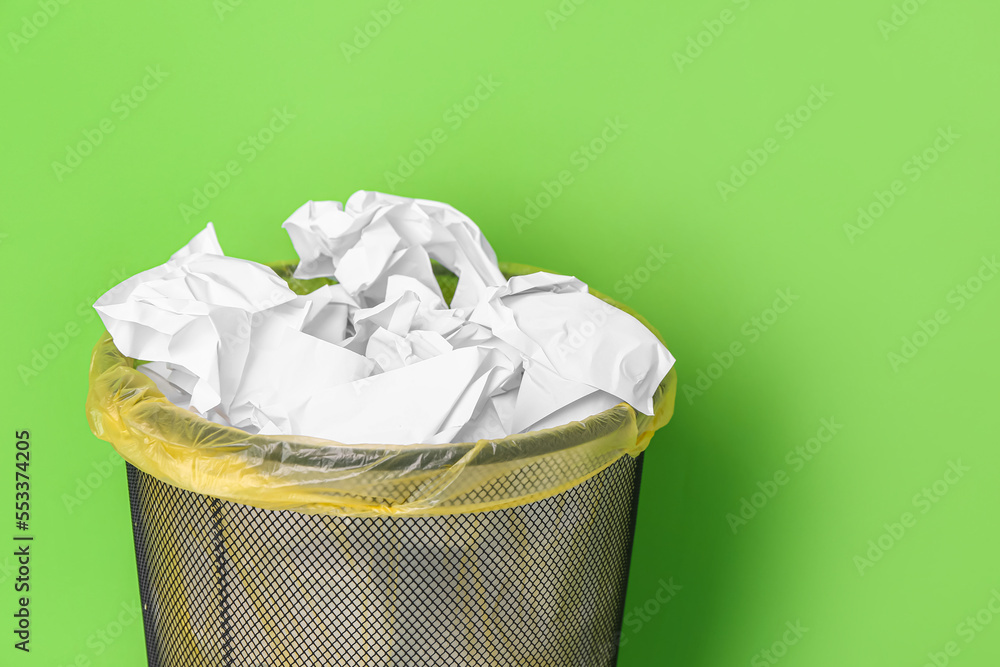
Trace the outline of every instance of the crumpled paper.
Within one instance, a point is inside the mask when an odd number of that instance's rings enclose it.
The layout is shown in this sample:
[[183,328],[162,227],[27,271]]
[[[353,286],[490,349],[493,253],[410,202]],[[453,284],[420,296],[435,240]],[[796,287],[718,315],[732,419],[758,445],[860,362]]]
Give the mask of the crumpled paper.
[[[675,361],[654,335],[633,317],[589,294],[586,284],[575,278],[541,272],[505,280],[486,237],[470,219],[447,204],[360,190],[345,202],[308,202],[283,223],[300,258],[295,278],[335,278],[338,282],[299,296],[268,266],[224,255],[211,223],[161,266],[142,272],[108,291],[94,305],[117,346],[125,355],[148,362],[140,366],[171,402],[212,420],[254,433],[314,436],[348,444],[397,444],[467,442],[558,426],[602,411],[624,401],[643,414],[653,414],[653,392]],[[431,258],[459,276],[452,303],[446,303],[432,269]]]

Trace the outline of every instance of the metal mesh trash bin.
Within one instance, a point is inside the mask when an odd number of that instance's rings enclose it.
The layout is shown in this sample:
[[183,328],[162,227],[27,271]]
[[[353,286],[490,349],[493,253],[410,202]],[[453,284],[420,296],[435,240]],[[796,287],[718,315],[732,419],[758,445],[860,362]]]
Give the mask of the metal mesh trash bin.
[[480,513],[424,517],[341,517],[259,509],[178,489],[129,466],[128,475],[149,666],[156,667],[337,665],[367,667],[453,666],[458,667],[607,666],[615,663],[634,527],[642,459],[626,456],[600,474],[556,496],[517,507]]
[[[454,445],[354,446],[301,437],[257,436],[206,421],[171,405],[107,337],[95,347],[87,412],[94,434],[111,442],[126,460],[149,667],[440,667],[606,667],[616,663],[644,451],[653,432],[670,418],[677,384],[672,370],[654,396],[656,415],[643,417],[624,403],[578,423],[498,440]],[[505,273],[527,273],[536,269],[504,264]],[[315,286],[289,283],[304,292]]]

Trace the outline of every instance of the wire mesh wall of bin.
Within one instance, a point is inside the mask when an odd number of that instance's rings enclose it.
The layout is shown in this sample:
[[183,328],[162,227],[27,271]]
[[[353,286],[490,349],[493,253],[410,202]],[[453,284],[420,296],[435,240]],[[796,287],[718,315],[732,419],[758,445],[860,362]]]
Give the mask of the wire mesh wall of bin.
[[128,479],[149,667],[608,667],[616,664],[642,467],[641,457],[625,456],[589,480],[547,499],[503,510],[442,516],[353,518],[260,509],[178,489],[128,465]]

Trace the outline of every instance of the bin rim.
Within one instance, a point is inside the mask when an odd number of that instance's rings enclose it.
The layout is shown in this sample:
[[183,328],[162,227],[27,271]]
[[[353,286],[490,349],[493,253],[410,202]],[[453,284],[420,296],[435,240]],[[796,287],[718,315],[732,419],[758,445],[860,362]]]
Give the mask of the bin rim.
[[[310,513],[343,514],[321,503],[285,504],[272,501],[253,502],[254,493],[237,493],[227,484],[210,483],[213,474],[240,472],[232,466],[275,477],[330,475],[336,471],[377,469],[382,473],[419,476],[420,470],[435,470],[454,478],[455,471],[485,467],[509,467],[601,441],[613,456],[603,466],[547,492],[531,494],[530,501],[551,495],[592,477],[626,453],[635,457],[645,449],[654,432],[672,418],[677,387],[676,372],[673,366],[654,391],[654,415],[641,414],[624,402],[589,417],[552,428],[510,435],[499,439],[458,443],[389,445],[385,444],[348,444],[310,436],[290,435],[254,435],[235,427],[218,424],[169,402],[149,377],[137,370],[136,360],[122,354],[106,331],[93,349],[86,412],[93,434],[110,443],[130,464],[166,482],[201,493],[265,508],[290,509]],[[443,514],[415,501],[407,511],[395,501],[367,508],[375,513]],[[628,306],[591,288],[589,293],[636,318],[663,342],[662,336],[646,319]],[[501,261],[499,265],[505,277],[545,271],[529,265]],[[306,283],[289,279],[295,262],[279,262],[266,265],[303,290]],[[348,509],[347,514],[365,513],[341,500],[337,502]],[[488,510],[522,503],[491,503]],[[246,478],[236,485],[246,491]],[[188,464],[182,460],[185,455],[194,457]],[[333,284],[330,279],[318,284]]]

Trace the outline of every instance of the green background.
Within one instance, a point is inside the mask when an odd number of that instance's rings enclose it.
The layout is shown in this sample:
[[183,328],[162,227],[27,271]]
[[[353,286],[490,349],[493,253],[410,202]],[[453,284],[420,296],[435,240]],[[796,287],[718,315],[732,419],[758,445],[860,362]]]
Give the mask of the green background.
[[[142,629],[127,611],[138,598],[123,466],[107,467],[111,448],[91,435],[82,415],[89,353],[102,328],[88,307],[113,282],[162,262],[211,219],[228,254],[263,261],[295,257],[280,223],[306,199],[344,199],[359,188],[447,201],[477,220],[501,258],[572,274],[641,311],[661,330],[677,361],[681,387],[675,417],[648,449],[620,665],[923,665],[931,661],[971,667],[1000,663],[1000,622],[986,606],[1000,587],[997,317],[1000,287],[987,263],[998,251],[997,3],[984,0],[808,3],[783,0],[612,3],[604,1],[271,3],[11,1],[0,7],[2,86],[0,264],[4,273],[2,505],[12,505],[14,430],[32,430],[33,640],[28,656],[12,649],[12,547],[0,548],[0,661],[5,665],[144,665]],[[276,108],[295,116],[255,155],[243,143],[270,123]],[[432,136],[444,137],[401,184],[390,175]],[[56,165],[89,134],[102,140],[69,172]],[[231,160],[240,172],[203,203],[195,198]],[[895,200],[863,229],[857,209],[889,200]],[[366,42],[358,37],[373,14],[392,19]],[[538,195],[565,170],[568,184],[551,201]],[[735,191],[719,192],[735,169],[753,173]],[[670,580],[681,588],[662,606],[656,592]],[[514,216],[533,212],[526,199],[547,205],[527,224]],[[787,290],[792,305],[771,312],[778,290]],[[0,542],[14,535],[13,519],[5,509]],[[799,638],[786,633],[786,623],[809,629]],[[660,250],[671,255],[662,266],[647,261]],[[912,161],[927,150],[925,170]],[[478,108],[461,116],[453,104]],[[812,446],[808,462],[794,452]]]

